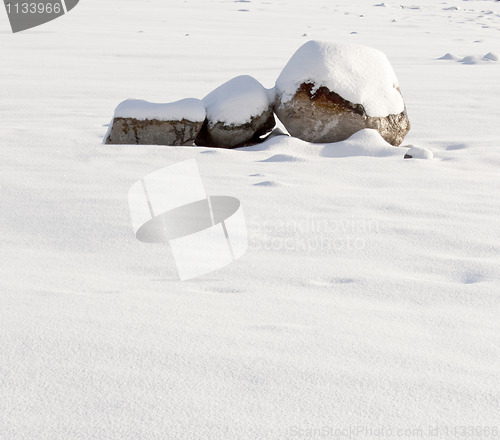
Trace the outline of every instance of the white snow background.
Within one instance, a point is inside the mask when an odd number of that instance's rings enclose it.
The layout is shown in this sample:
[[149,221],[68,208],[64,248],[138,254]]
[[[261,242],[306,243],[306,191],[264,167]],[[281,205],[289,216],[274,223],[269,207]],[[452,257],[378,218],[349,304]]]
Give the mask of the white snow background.
[[[459,59],[500,53],[500,3],[495,1],[421,0],[377,3],[365,0],[350,2],[313,1],[85,0],[66,16],[21,34],[11,34],[6,14],[0,11],[0,439],[115,439],[273,439],[318,438],[319,430],[335,439],[334,429],[367,428],[358,438],[377,438],[373,428],[404,429],[405,438],[423,438],[430,426],[439,427],[439,439],[457,438],[450,428],[466,425],[485,429],[499,425],[500,157],[500,62],[465,63],[438,59],[449,52]],[[385,53],[395,69],[413,127],[404,143],[433,150],[434,160],[403,159],[406,148],[392,149],[367,131],[340,145],[316,145],[278,136],[259,146],[233,151],[207,148],[103,145],[102,141],[116,106],[128,97],[163,103],[204,96],[236,75],[252,75],[270,89],[294,51],[309,39],[367,44]],[[127,203],[127,190],[136,180],[157,169],[192,157],[197,160],[208,194],[236,196],[241,201],[249,227],[251,245],[246,254],[232,265],[199,279],[180,283],[168,247],[141,243],[134,238]]]

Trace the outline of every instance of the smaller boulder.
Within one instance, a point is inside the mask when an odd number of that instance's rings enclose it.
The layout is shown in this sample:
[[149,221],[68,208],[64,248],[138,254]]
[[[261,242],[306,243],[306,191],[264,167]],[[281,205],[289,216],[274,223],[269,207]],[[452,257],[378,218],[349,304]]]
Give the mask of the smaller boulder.
[[135,144],[156,145],[191,146],[201,130],[206,114],[203,103],[197,99],[189,98],[178,101],[164,104],[152,103],[142,100],[129,99],[123,102],[116,108],[112,123],[105,138],[105,144]]
[[270,132],[276,126],[273,111],[273,102],[268,91],[256,80],[252,76],[243,75],[232,79],[220,86],[209,94],[202,100],[206,108],[207,118],[196,141],[196,145],[226,148],[232,148],[245,145],[254,141],[258,141],[260,137]]

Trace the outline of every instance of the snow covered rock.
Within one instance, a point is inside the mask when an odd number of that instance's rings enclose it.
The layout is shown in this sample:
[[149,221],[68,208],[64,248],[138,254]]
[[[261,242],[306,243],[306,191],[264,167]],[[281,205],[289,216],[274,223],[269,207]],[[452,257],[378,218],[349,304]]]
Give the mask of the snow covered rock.
[[426,148],[413,146],[414,145],[408,145],[409,149],[405,154],[404,159],[425,159],[430,160],[434,158],[434,155],[432,151]]
[[207,119],[196,141],[196,145],[229,148],[234,148],[257,138],[271,131],[275,125],[273,110],[273,103],[266,89],[256,80],[252,76],[243,75],[232,79],[218,87],[203,99],[207,114]]
[[386,56],[378,50],[355,44],[338,44],[320,41],[309,41],[297,50],[283,70],[276,83],[276,95],[275,112],[291,135],[310,142],[328,143],[342,141],[361,129],[370,128],[377,130],[386,141],[395,146],[400,145],[410,129],[410,125],[396,76]]
[[147,101],[131,99],[124,101],[116,108],[112,123],[105,139],[105,144],[133,144],[166,145],[178,146],[183,145],[193,145],[196,138],[202,127],[206,114],[204,105],[199,99],[189,98],[171,103],[161,104],[151,103]]

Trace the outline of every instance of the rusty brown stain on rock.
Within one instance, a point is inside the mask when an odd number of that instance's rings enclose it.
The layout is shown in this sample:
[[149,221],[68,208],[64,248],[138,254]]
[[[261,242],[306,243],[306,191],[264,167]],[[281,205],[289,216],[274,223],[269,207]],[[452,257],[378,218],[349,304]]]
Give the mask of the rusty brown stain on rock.
[[296,97],[304,93],[314,106],[321,107],[333,111],[338,114],[341,113],[355,113],[366,118],[366,113],[364,107],[360,104],[354,104],[346,100],[336,93],[331,91],[326,87],[322,86],[313,92],[314,84],[310,83],[302,83],[296,93]]
[[278,95],[275,104],[275,112],[290,134],[305,141],[321,143],[337,142],[347,139],[356,132],[365,128],[376,129],[386,141],[395,146],[399,146],[410,129],[410,122],[405,108],[400,114],[390,114],[384,117],[372,117],[367,115],[363,105],[349,102],[336,93],[323,86],[316,89],[313,83],[301,83],[291,100],[283,102],[282,97]]

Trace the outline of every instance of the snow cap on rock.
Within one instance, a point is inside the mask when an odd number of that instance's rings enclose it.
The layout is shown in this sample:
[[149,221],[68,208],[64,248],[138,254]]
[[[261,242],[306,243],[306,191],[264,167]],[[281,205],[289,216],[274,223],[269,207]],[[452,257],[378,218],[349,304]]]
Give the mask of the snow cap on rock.
[[297,50],[283,70],[276,83],[277,92],[282,96],[282,102],[290,101],[301,84],[309,83],[314,85],[313,92],[321,87],[325,87],[339,95],[346,100],[363,106],[367,115],[373,117],[385,117],[391,114],[398,114],[404,111],[404,101],[398,89],[399,85],[395,73],[386,56],[378,50],[366,46],[355,44],[343,44],[313,40],[306,43]]
[[243,75],[234,78],[221,85],[210,93],[202,100],[205,106],[209,123],[213,124],[221,122],[227,125],[236,124],[244,124],[250,121],[252,117],[260,115],[270,107],[272,103],[268,91],[264,88],[262,84],[252,77],[247,75]]
[[144,100],[134,99],[128,99],[119,104],[115,110],[114,115],[115,118],[131,118],[139,120],[179,121],[183,119],[195,122],[201,122],[205,120],[206,112],[203,104],[200,100],[193,98],[187,98],[179,101],[168,103],[152,103]]

